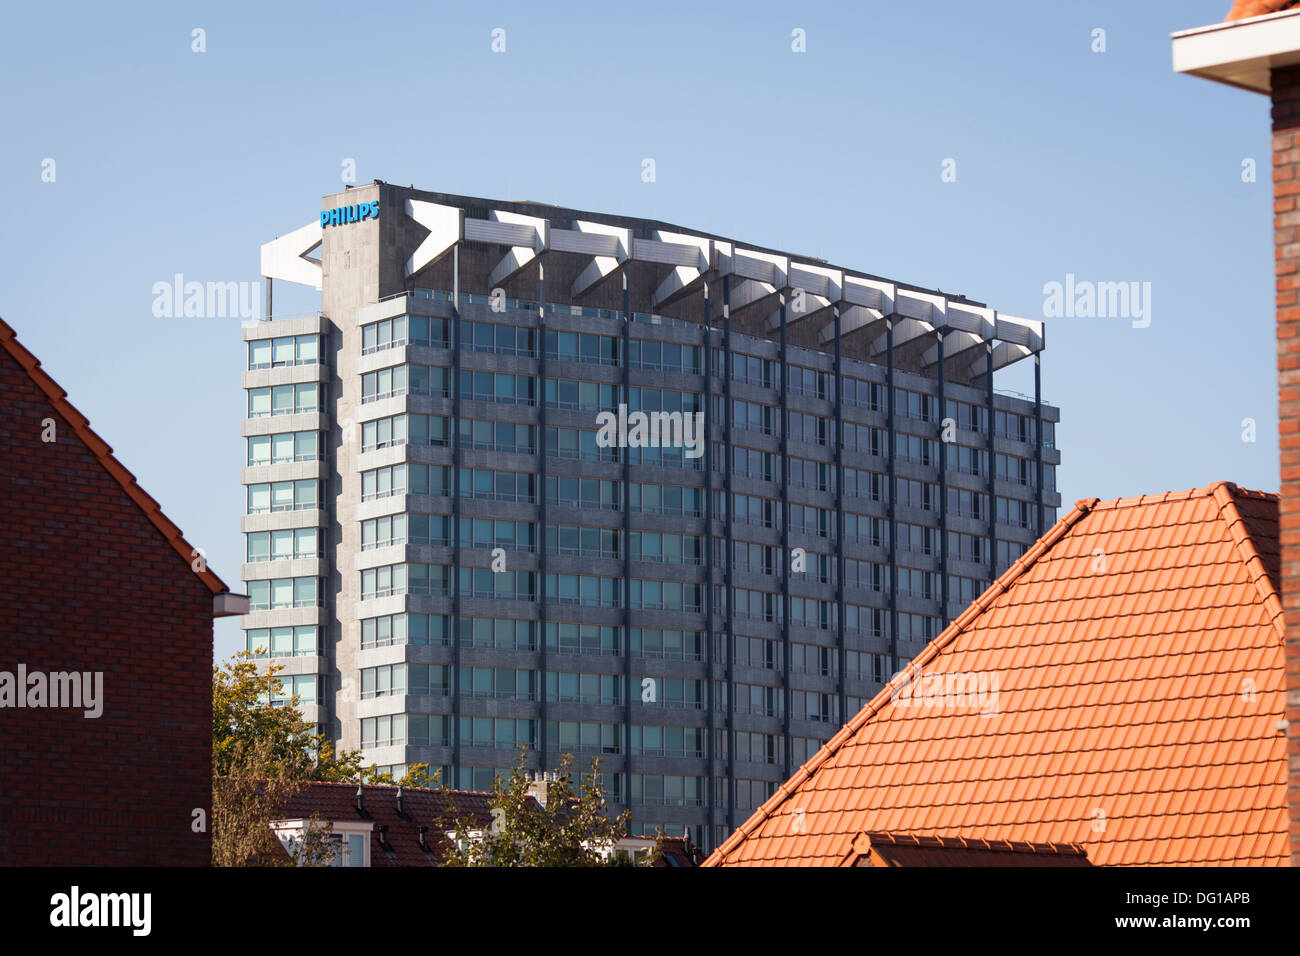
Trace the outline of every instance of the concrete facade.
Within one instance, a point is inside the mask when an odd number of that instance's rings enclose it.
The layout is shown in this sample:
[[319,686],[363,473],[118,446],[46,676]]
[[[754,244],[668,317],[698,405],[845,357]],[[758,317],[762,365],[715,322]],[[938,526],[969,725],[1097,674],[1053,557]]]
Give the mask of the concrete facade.
[[[245,435],[318,432],[317,460],[248,464],[246,485],[321,480],[317,497],[245,517],[245,532],[319,528],[315,556],[256,555],[243,569],[255,607],[245,622],[251,649],[281,628],[274,656],[290,676],[318,678],[306,714],[339,742],[384,768],[429,762],[454,786],[482,790],[525,743],[531,766],[549,770],[567,752],[584,768],[595,753],[618,805],[631,805],[636,827],[682,832],[711,849],[1056,519],[1054,407],[992,390],[990,369],[1042,353],[1042,324],[1007,318],[977,303],[645,220],[404,189],[379,182],[323,198],[322,211],[378,201],[379,217],[320,227],[321,318],[268,321],[244,332],[250,342],[319,335],[320,361],[245,371],[246,389],[280,387],[274,410],[247,419]],[[704,458],[594,446],[596,415],[620,403],[646,410],[700,407],[708,436]],[[258,608],[259,582],[317,579],[314,605]],[[284,411],[285,386],[316,383],[324,393],[322,409]],[[316,640],[285,653],[284,628],[316,625]]]

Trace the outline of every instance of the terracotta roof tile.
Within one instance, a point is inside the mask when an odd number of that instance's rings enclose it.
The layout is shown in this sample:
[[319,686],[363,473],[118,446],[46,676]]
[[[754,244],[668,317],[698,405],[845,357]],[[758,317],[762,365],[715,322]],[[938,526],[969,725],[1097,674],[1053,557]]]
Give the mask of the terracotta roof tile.
[[[1283,864],[1286,856],[1285,737],[1277,731],[1284,695],[1283,620],[1278,594],[1277,497],[1221,483],[1197,490],[1104,502],[1083,500],[1008,570],[712,855],[705,865],[836,865],[852,857],[854,841],[866,832],[965,840],[1079,845],[1095,865]],[[953,683],[955,699],[924,700],[927,679],[942,689],[945,675],[971,675],[997,687],[995,716],[982,717],[980,705]],[[804,808],[806,833],[794,832],[790,810]],[[925,858],[932,865],[952,849],[946,845]],[[917,699],[905,698],[911,681]]]
[[[14,329],[0,318],[0,345],[19,365],[44,394],[54,410],[73,431],[134,503],[139,507],[188,566],[197,552],[184,538],[180,529],[163,514],[160,505],[139,486],[134,476],[112,455],[112,448],[89,427],[88,419],[67,401],[67,395],[41,367],[38,359],[18,342]],[[203,571],[195,572],[214,595],[228,592],[228,588],[216,574],[205,567]]]

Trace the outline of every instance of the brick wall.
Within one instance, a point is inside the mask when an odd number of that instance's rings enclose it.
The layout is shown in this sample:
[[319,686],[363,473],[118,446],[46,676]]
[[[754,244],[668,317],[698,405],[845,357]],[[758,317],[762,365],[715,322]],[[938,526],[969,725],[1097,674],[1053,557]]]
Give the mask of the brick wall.
[[1300,865],[1300,66],[1273,71],[1273,158],[1281,477],[1281,506],[1282,588],[1288,636],[1286,669],[1291,853],[1293,865]]
[[[19,662],[34,670],[103,671],[103,716],[91,720],[72,710],[0,709],[0,864],[206,865],[210,859],[209,835],[191,831],[192,809],[201,807],[210,816],[212,594],[86,447],[8,352],[0,350],[0,385],[5,399],[0,423],[0,596],[0,670],[14,672]],[[57,442],[41,442],[42,419],[57,421]]]

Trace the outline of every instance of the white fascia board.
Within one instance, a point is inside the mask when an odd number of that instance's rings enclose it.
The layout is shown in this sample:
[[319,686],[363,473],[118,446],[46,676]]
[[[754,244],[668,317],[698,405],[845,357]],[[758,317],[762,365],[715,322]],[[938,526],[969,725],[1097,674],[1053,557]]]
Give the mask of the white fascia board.
[[[642,240],[639,244],[644,251],[651,248],[650,243],[670,247],[675,256],[674,264],[696,269],[703,273],[709,268],[712,249],[712,240],[702,237],[660,230],[655,230],[652,240]],[[662,258],[653,261],[664,261]]]
[[1172,34],[1173,71],[1201,77],[1256,93],[1271,94],[1271,70],[1300,63],[1300,10],[1289,10],[1263,16],[1211,25]]
[[500,210],[490,210],[490,216],[492,221],[503,224],[532,230],[532,243],[517,242],[516,245],[530,245],[535,254],[541,254],[548,246],[548,237],[550,226],[550,221],[544,218],[531,216]]
[[[842,337],[869,327],[883,319],[884,313],[878,309],[857,305],[851,305],[842,310],[840,324]],[[835,330],[833,321],[821,329],[819,333],[819,343],[826,344],[833,341],[835,337]]]
[[[987,340],[979,335],[963,331],[947,331],[943,338],[944,357],[945,363],[958,355],[977,347],[983,346]],[[938,362],[939,347],[937,343],[926,351],[922,357],[922,364],[927,367],[934,365]]]
[[902,289],[897,289],[895,296],[895,304],[894,315],[942,326],[945,322],[945,309],[946,301],[943,296]]
[[799,263],[791,263],[789,269],[789,281],[792,288],[801,289],[805,292],[832,301],[838,301],[842,298],[843,275],[842,271],[813,264]]
[[404,211],[408,217],[430,231],[404,265],[404,276],[409,277],[438,259],[462,237],[463,212],[460,208],[411,199],[406,199]]
[[1032,351],[1042,351],[1045,346],[1045,324],[1040,321],[1025,319],[1013,316],[997,315],[995,337],[1000,341],[1026,347]]
[[892,283],[853,276],[845,276],[843,282],[843,301],[848,304],[876,310],[883,314],[894,312],[894,304],[896,288]]
[[736,249],[731,257],[730,270],[735,275],[767,284],[779,289],[788,288],[788,259],[785,257],[753,250]]
[[261,246],[261,275],[270,279],[278,279],[312,287],[319,291],[322,287],[322,268],[319,262],[306,258],[307,254],[321,245],[323,238],[323,229],[318,219],[310,223]]
[[984,340],[996,338],[996,320],[997,314],[993,309],[960,303],[948,302],[944,324],[946,329],[973,334]]

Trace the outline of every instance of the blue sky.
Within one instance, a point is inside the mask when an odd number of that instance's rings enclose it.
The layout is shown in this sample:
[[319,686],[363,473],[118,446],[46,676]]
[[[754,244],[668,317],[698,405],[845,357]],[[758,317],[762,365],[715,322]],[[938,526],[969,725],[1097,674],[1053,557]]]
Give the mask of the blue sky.
[[[226,582],[239,587],[243,392],[239,320],[154,317],[152,286],[178,273],[197,281],[257,281],[259,244],[310,221],[323,194],[340,191],[342,162],[355,159],[358,183],[377,178],[439,190],[652,217],[975,298],[1009,314],[1043,319],[1045,283],[1079,280],[1151,282],[1150,327],[1115,318],[1049,320],[1043,394],[1062,409],[1060,487],[1064,500],[1161,492],[1223,479],[1278,490],[1268,100],[1171,72],[1169,32],[1220,20],[1230,0],[872,3],[629,4],[437,3],[5,4],[0,10],[0,313]],[[278,286],[276,312],[312,308],[316,298]],[[236,621],[217,624],[219,658],[241,643]],[[999,387],[1030,391],[1029,366],[1000,372]],[[1242,161],[1258,161],[1258,182],[1242,182]],[[643,158],[656,160],[656,182],[641,182]],[[505,53],[491,52],[492,29],[505,29]],[[1242,442],[1242,419],[1256,421],[1256,442]],[[806,53],[791,52],[794,29],[806,31]],[[942,162],[956,160],[956,182],[941,181]],[[192,52],[193,29],[205,30],[206,52]],[[44,159],[55,159],[55,182],[42,182]],[[1105,30],[1105,53],[1092,52],[1096,29]]]

